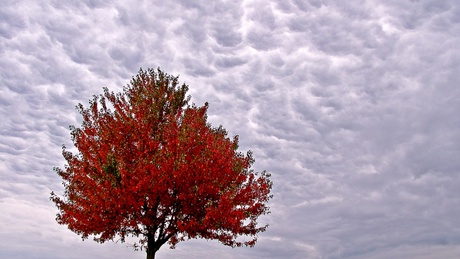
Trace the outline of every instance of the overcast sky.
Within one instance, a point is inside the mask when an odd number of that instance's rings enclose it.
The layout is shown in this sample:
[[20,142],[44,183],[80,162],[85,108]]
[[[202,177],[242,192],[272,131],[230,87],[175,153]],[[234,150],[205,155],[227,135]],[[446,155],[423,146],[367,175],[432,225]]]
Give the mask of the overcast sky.
[[2,0],[0,17],[0,258],[75,258],[145,258],[145,251],[134,251],[127,242],[98,244],[90,239],[82,242],[80,237],[55,222],[56,207],[48,198],[52,190],[62,195],[61,180],[51,168],[65,165],[61,153],[61,144],[71,145],[68,125],[79,126],[80,118],[74,106],[79,103],[87,104],[92,95],[102,93],[102,86],[119,92],[141,68],[158,67],[189,85],[192,101],[199,105],[209,102],[209,121],[216,126],[221,124],[233,135],[240,135],[240,151],[254,150],[255,170],[266,170],[272,174],[274,198],[270,203],[272,213],[260,219],[260,224],[271,224],[254,248],[229,248],[215,241],[193,240],[180,243],[174,251],[163,245],[157,258],[328,258],[460,258],[460,2],[455,0],[364,0],[346,1],[296,0],[158,1],[60,0],[42,1]]

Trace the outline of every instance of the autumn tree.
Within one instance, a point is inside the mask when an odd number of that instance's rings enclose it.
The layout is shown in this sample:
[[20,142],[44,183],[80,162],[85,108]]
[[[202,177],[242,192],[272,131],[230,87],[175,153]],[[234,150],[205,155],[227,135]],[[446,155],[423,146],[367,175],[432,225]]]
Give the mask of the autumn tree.
[[[123,242],[127,236],[140,238],[136,246],[146,249],[148,259],[152,259],[161,246],[168,242],[172,249],[180,241],[194,238],[215,239],[228,246],[253,246],[257,240],[257,234],[266,230],[267,226],[257,226],[258,217],[269,212],[268,202],[272,185],[269,174],[256,172],[251,169],[254,159],[250,151],[245,154],[238,151],[238,137],[229,138],[227,132],[222,126],[214,127],[207,122],[208,103],[201,107],[191,104],[187,85],[178,83],[178,77],[171,76],[159,70],[141,70],[119,94],[104,88],[104,94],[94,96],[86,109],[81,103],[76,107],[83,118],[81,127],[70,126],[72,141],[78,151],[75,155],[63,146],[62,153],[67,163],[64,168],[54,168],[58,175],[62,178],[65,191],[62,198],[51,192],[51,199],[58,208],[57,221],[85,239],[91,236],[100,243],[118,238]],[[242,236],[250,239],[241,241]]]

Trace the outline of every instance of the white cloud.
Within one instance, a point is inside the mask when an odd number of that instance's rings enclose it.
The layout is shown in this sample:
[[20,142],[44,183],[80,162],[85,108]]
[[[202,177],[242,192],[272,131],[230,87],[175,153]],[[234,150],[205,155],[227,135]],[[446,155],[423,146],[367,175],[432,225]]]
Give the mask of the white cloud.
[[215,125],[221,124],[233,134],[240,134],[241,150],[253,149],[258,170],[266,169],[273,174],[275,196],[271,203],[272,213],[263,219],[272,225],[253,249],[229,249],[215,242],[191,241],[179,244],[176,250],[161,249],[160,254],[173,258],[336,258],[414,257],[419,258],[458,257],[460,243],[455,231],[460,225],[457,215],[460,138],[459,99],[459,22],[460,6],[454,1],[309,1],[219,1],[212,4],[205,2],[175,1],[155,4],[140,0],[136,5],[123,1],[38,2],[30,1],[7,1],[0,12],[0,98],[2,122],[0,126],[0,204],[2,211],[0,223],[1,257],[30,258],[67,258],[69,248],[79,252],[77,257],[144,257],[144,252],[134,252],[120,244],[95,244],[91,241],[80,243],[79,238],[54,222],[54,206],[47,200],[50,190],[60,191],[60,179],[52,170],[52,166],[61,166],[60,145],[70,146],[67,126],[80,121],[73,107],[79,102],[85,103],[105,85],[118,92],[141,67],[160,67],[189,84],[193,101],[200,105],[206,101],[210,102],[209,119]]

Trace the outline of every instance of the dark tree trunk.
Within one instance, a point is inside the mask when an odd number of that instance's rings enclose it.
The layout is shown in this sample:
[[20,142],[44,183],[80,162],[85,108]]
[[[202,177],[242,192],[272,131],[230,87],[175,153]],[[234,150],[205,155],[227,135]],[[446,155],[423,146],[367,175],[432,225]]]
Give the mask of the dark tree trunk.
[[147,255],[147,259],[154,259],[155,257],[156,252],[159,250],[162,245],[166,243],[169,238],[157,239],[155,239],[155,236],[154,231],[153,233],[149,233],[147,237],[147,251],[146,249]]
[[147,248],[147,259],[155,259],[155,257],[156,251],[153,249],[151,249]]
[[155,235],[150,233],[149,233],[147,237],[148,238],[147,243],[147,259],[155,259],[155,255],[159,248],[157,243],[155,241]]
[[166,236],[160,234],[161,238],[155,239],[155,232],[153,231],[151,232],[149,232],[147,236],[147,250],[146,248],[147,255],[147,259],[154,259],[156,253],[160,248],[163,245],[175,234],[173,233]]

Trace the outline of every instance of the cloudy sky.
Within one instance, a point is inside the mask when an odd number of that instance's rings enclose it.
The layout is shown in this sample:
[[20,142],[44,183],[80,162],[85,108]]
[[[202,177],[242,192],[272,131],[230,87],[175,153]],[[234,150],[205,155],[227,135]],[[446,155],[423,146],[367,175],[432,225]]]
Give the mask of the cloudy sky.
[[209,120],[214,125],[222,124],[232,135],[239,134],[241,151],[254,150],[255,169],[271,172],[274,183],[271,214],[260,219],[261,224],[271,224],[254,248],[229,248],[215,241],[193,240],[180,243],[174,251],[164,245],[158,254],[159,258],[411,258],[460,258],[460,68],[460,2],[453,0],[366,0],[347,1],[307,0],[163,1],[53,0],[47,1],[3,0],[0,18],[0,258],[145,258],[145,252],[133,250],[129,243],[113,243],[97,244],[90,239],[85,241],[55,221],[56,207],[48,200],[51,190],[62,193],[61,179],[52,170],[53,166],[64,166],[60,145],[71,146],[68,125],[79,125],[80,119],[75,107],[78,102],[86,104],[93,94],[101,93],[104,86],[119,92],[141,68],[161,68],[189,85],[192,101],[199,105],[210,102]]

